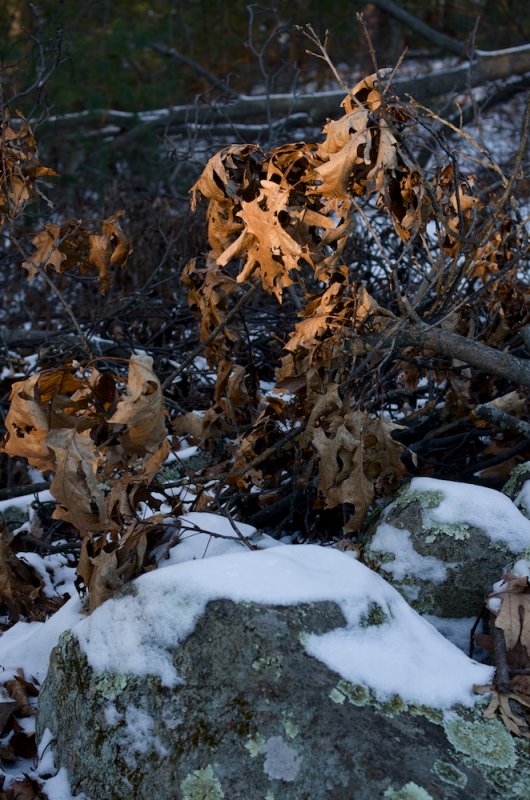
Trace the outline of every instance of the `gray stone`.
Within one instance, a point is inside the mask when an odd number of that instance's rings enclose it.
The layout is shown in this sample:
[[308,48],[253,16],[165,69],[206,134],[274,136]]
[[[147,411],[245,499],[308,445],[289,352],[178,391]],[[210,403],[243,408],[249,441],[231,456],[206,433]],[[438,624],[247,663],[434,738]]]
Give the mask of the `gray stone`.
[[209,602],[191,634],[175,648],[174,665],[182,681],[172,689],[161,685],[158,678],[95,672],[88,663],[73,632],[64,633],[54,653],[38,704],[37,735],[51,730],[56,758],[68,770],[73,792],[83,792],[89,800],[309,800],[373,800],[378,797],[399,800],[491,800],[528,797],[530,788],[529,743],[514,740],[499,721],[484,721],[481,708],[455,709],[445,713],[424,707],[408,707],[399,696],[381,705],[364,686],[350,684],[307,653],[302,644],[308,632],[321,633],[344,626],[344,617],[337,603],[323,602],[284,606],[216,600]]
[[[476,617],[495,582],[517,558],[526,556],[530,543],[530,526],[528,521],[501,493],[475,486],[430,479],[413,479],[384,511],[377,526],[369,534],[365,543],[365,558],[376,566],[380,574],[402,593],[411,606],[421,613],[450,618]],[[461,518],[447,522],[440,510],[444,501],[448,508],[460,507]],[[465,492],[469,493],[469,510],[465,506]],[[478,521],[482,514],[484,525]]]
[[527,461],[516,466],[512,471],[502,490],[514,503],[524,516],[530,519],[530,462]]

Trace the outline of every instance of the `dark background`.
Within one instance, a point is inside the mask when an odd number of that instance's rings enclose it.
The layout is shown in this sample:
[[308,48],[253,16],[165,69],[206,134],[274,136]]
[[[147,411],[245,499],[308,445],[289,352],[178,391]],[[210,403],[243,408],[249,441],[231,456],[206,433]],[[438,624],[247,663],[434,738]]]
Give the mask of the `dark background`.
[[[138,111],[186,102],[208,88],[208,83],[193,70],[156,51],[152,46],[173,47],[221,79],[227,78],[235,90],[248,93],[264,79],[251,43],[258,52],[269,41],[264,53],[265,65],[274,75],[277,90],[291,88],[295,63],[301,71],[300,81],[315,77],[315,60],[305,53],[307,43],[295,26],[311,23],[320,35],[329,29],[329,47],[333,60],[350,68],[353,75],[360,75],[362,65],[369,67],[366,45],[355,14],[363,10],[382,66],[392,65],[407,45],[417,57],[436,49],[371,4],[346,0],[282,0],[252,5],[224,0],[136,0],[44,0],[32,4],[16,0],[5,0],[0,6],[0,64],[4,92],[24,90],[31,84],[42,60],[53,56],[57,27],[63,31],[60,63],[42,91],[25,96],[18,105],[26,112],[35,104],[48,104],[54,114],[101,107]],[[402,0],[400,5],[435,28],[465,42],[476,28],[475,45],[486,50],[527,43],[530,38],[530,8],[527,0]],[[319,82],[330,79],[325,69],[319,64]]]

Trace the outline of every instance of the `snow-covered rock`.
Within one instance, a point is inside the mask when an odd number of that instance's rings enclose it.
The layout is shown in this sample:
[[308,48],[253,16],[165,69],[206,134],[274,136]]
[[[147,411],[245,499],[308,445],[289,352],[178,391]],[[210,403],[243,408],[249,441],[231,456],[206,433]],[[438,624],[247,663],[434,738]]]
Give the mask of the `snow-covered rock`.
[[145,575],[63,635],[54,653],[38,705],[38,734],[53,746],[58,766],[67,770],[73,792],[82,792],[90,800],[198,800],[282,800],[364,798],[497,798],[510,788],[512,797],[527,797],[512,786],[530,786],[530,771],[517,744],[498,721],[485,721],[472,686],[491,680],[492,668],[471,661],[422,619],[386,581],[345,553],[313,545],[284,545],[257,552],[233,553],[173,565]]
[[366,547],[366,556],[389,582],[398,589],[413,607],[422,613],[451,618],[476,617],[492,585],[517,558],[526,554],[530,547],[530,522],[504,493],[479,486],[425,478],[414,478],[385,510]]

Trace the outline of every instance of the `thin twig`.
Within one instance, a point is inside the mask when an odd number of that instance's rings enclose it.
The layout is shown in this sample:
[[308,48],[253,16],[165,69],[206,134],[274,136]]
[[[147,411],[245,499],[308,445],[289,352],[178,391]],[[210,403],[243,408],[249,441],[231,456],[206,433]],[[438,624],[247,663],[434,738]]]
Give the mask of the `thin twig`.
[[168,387],[204,350],[210,343],[212,343],[219,334],[239,311],[241,308],[256,291],[258,288],[258,284],[254,284],[247,291],[237,302],[222,321],[217,325],[208,337],[195,348],[192,352],[179,366],[176,370],[168,376],[162,385],[164,392]]
[[496,669],[495,678],[496,686],[499,694],[507,694],[510,690],[510,682],[504,633],[502,629],[493,624],[493,656]]
[[40,492],[48,490],[51,483],[43,481],[23,486],[3,489],[0,489],[0,500],[7,500],[28,495],[34,495]]

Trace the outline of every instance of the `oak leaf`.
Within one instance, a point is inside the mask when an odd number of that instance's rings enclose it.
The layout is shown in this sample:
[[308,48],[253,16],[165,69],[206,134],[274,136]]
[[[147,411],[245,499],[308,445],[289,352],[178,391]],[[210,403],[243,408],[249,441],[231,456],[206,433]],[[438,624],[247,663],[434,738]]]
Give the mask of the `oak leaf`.
[[30,465],[42,471],[54,469],[54,462],[46,443],[49,427],[47,414],[36,394],[36,388],[40,375],[35,375],[25,380],[16,382],[12,386],[10,397],[10,405],[5,424],[7,433],[7,437],[4,446],[5,452],[12,456],[18,456],[27,459]]
[[281,213],[288,215],[289,193],[273,182],[264,180],[261,184],[261,191],[257,198],[249,202],[242,201],[239,214],[244,224],[244,229],[238,238],[224,252],[217,260],[220,267],[225,266],[233,259],[241,256],[245,258],[245,263],[237,278],[238,284],[245,281],[256,271],[265,291],[273,293],[281,303],[283,289],[293,283],[290,273],[299,269],[299,259],[312,263],[308,250],[297,243],[284,227],[280,218]]
[[71,524],[82,533],[106,530],[111,524],[107,516],[105,504],[105,495],[97,476],[101,457],[87,430],[81,433],[74,430],[63,429],[50,432],[47,441],[48,446],[55,456],[55,474],[50,489],[58,504],[53,515],[55,519],[60,519]]
[[118,401],[116,409],[107,421],[112,425],[125,425],[125,430],[120,436],[119,449],[129,457],[159,451],[167,435],[161,385],[153,370],[153,359],[146,355],[139,356],[134,355],[130,357],[127,387],[125,392]]

